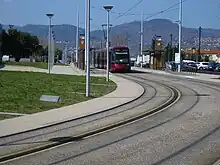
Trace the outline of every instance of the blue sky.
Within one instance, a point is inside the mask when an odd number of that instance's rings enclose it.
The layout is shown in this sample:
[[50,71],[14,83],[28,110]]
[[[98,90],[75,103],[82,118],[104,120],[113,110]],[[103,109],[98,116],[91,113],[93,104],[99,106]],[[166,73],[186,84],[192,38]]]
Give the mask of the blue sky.
[[[81,27],[84,27],[85,0],[0,0],[0,19],[1,23],[6,24],[24,25],[27,24],[48,24],[48,20],[44,13],[53,12],[55,15],[52,22],[55,24],[76,24],[76,7],[79,3],[79,9],[81,18],[80,23]],[[122,13],[126,11],[136,3],[140,0],[91,0],[91,19],[92,17],[91,25],[92,29],[101,28],[101,24],[106,23],[106,12],[102,8],[103,5],[113,5],[114,7],[111,14],[111,24],[116,25],[125,22],[129,22],[135,20],[140,20],[140,15],[141,9],[144,5],[145,18],[150,14],[153,14],[165,9],[179,2],[179,0],[145,0],[139,5],[128,13],[135,14],[121,17],[117,19],[118,13]],[[220,28],[220,0],[187,0],[183,5],[183,25],[187,27],[198,27],[200,26],[208,28]],[[170,19],[174,21],[178,20],[178,5],[171,10],[152,18],[166,18]]]

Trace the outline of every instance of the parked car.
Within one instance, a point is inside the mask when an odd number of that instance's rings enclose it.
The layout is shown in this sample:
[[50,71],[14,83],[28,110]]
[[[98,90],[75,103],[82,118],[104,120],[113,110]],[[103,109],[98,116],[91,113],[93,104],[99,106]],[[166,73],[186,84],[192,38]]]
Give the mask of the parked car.
[[195,62],[190,62],[186,63],[182,63],[181,68],[182,71],[191,72],[197,72],[197,66]]
[[2,62],[9,62],[10,60],[10,55],[3,55],[2,58]]
[[218,63],[215,68],[214,70],[218,72],[220,71],[220,64]]
[[207,62],[197,62],[196,65],[197,65],[197,69],[202,70],[207,70],[208,68],[209,63]]
[[210,71],[214,71],[218,63],[214,62],[210,62],[208,65],[208,70]]

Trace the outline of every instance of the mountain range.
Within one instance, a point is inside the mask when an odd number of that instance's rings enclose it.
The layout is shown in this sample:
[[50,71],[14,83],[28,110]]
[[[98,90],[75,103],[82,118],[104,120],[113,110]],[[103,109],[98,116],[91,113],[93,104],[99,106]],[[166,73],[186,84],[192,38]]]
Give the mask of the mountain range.
[[[172,34],[172,38],[173,44],[178,44],[178,24],[167,19],[152,19],[144,22],[144,45],[146,48],[149,47],[153,37],[156,35],[161,36],[163,41],[166,45],[171,39],[170,35]],[[136,52],[139,50],[140,38],[140,21],[133,21],[131,22],[122,24],[114,26],[110,28],[110,38],[113,45],[117,43],[124,44],[128,44],[132,51],[132,52]],[[54,28],[56,41],[60,41],[61,45],[63,46],[64,41],[68,41],[70,45],[74,45],[76,36],[76,26],[65,24],[60,25],[54,25]],[[24,32],[28,32],[39,37],[41,41],[45,44],[47,43],[48,25],[36,25],[28,24],[24,26],[14,26],[14,28]],[[197,47],[196,43],[198,40],[198,28],[192,28],[182,27],[183,47]],[[101,45],[101,43],[104,39],[104,34],[103,30],[96,30],[91,32],[91,41],[92,45],[96,47]],[[202,38],[220,38],[220,29],[202,28]],[[84,29],[80,27],[79,31],[83,34],[84,33]],[[8,25],[4,25],[3,28],[8,29],[9,27]]]

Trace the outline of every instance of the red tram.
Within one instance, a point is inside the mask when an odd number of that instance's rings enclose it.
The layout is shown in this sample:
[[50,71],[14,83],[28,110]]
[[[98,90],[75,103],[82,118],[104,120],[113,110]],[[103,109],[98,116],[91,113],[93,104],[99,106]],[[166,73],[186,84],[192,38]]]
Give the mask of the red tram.
[[[109,52],[109,60],[110,72],[130,72],[131,69],[130,58],[129,48],[126,46],[113,46],[115,47],[110,47]],[[94,50],[92,62],[95,68],[106,69],[107,56],[106,55],[106,49],[102,49],[98,50]]]

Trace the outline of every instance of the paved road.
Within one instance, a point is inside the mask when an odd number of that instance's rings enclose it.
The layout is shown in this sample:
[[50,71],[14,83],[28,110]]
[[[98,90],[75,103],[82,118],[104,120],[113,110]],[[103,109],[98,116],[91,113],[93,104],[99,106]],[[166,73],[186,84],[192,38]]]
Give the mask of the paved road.
[[[114,164],[121,165],[145,165],[149,164],[186,165],[207,165],[215,161],[220,155],[220,126],[219,122],[220,116],[220,112],[219,108],[220,104],[220,94],[219,87],[213,87],[186,79],[157,76],[150,74],[130,74],[132,77],[137,76],[143,79],[139,81],[147,82],[148,80],[154,80],[168,84],[178,88],[183,93],[180,101],[165,111],[126,126],[102,134],[78,141],[73,142],[60,147],[26,157],[21,158],[5,164],[18,164],[27,165],[31,164],[35,165],[54,164],[66,165],[70,164],[79,165],[110,165]],[[158,99],[163,97],[166,95],[159,94]]]

